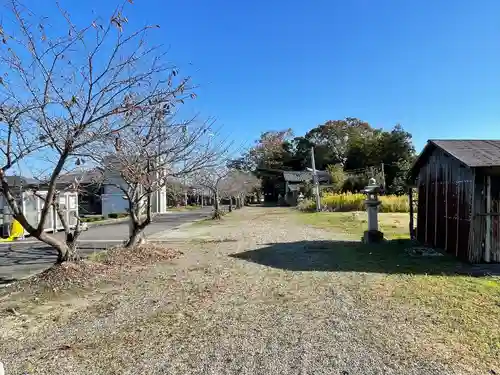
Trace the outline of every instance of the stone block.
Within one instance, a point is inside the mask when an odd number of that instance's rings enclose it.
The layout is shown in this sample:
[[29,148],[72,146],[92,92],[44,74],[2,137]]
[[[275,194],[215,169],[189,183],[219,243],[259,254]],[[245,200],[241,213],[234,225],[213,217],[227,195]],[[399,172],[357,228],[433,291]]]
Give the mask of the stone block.
[[369,230],[364,232],[363,241],[365,243],[380,243],[384,241],[384,235],[381,231],[375,230]]

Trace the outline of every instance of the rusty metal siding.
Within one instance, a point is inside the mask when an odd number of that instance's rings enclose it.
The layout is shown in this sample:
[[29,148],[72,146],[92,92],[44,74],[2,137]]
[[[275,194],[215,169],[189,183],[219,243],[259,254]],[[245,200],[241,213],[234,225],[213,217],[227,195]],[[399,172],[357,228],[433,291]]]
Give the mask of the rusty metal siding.
[[425,164],[420,168],[418,177],[419,203],[417,222],[417,239],[427,245],[445,250],[463,260],[469,260],[469,239],[471,230],[472,204],[472,197],[474,189],[474,174],[472,169],[465,166],[454,158],[445,154],[441,149],[435,149],[429,156]]

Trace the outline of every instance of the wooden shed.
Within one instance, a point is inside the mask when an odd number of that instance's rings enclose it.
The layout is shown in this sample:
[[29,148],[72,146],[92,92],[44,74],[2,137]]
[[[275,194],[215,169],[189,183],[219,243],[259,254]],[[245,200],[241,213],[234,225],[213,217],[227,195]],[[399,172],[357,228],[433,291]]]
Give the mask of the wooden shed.
[[492,262],[500,262],[500,140],[429,140],[424,149],[417,159],[409,173],[409,184],[418,190],[418,198],[416,230],[416,237],[419,242],[443,250],[471,263]]
[[[34,187],[41,196],[46,195],[47,192],[39,182],[31,178],[19,176],[7,176],[6,178],[18,203],[22,210],[28,222],[33,226],[37,226],[40,220],[40,216],[44,201],[30,192]],[[78,193],[75,191],[68,191],[61,194],[59,198],[59,204],[63,207],[66,220],[71,228],[76,225],[76,217],[78,214]],[[0,236],[5,237],[9,236],[9,231],[13,218],[10,208],[5,198],[0,193]],[[56,231],[64,229],[62,225],[61,220],[53,207],[46,218],[44,225],[44,231]]]

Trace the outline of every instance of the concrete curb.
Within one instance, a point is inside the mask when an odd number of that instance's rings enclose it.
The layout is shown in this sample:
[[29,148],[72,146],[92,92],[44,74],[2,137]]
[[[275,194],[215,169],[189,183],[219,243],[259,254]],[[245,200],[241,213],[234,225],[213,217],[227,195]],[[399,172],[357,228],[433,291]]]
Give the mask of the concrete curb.
[[84,222],[86,223],[88,228],[92,227],[96,227],[106,225],[120,224],[129,220],[128,216],[123,218],[111,219],[101,220],[103,221],[89,222]]
[[[92,227],[96,227],[105,225],[109,225],[118,224],[128,221],[130,219],[127,217],[122,217],[124,218],[110,219],[106,219],[101,221],[89,222],[85,222],[89,228]],[[155,215],[159,215],[172,214],[184,212],[194,212],[198,209],[193,209],[189,210],[185,210],[183,211],[181,210],[177,211],[173,210],[171,211],[167,211],[159,214],[155,214]],[[153,222],[154,220],[154,215],[153,217]]]
[[[150,241],[155,242],[167,242],[168,240],[168,233],[174,231],[178,231],[189,227],[195,224],[195,223],[209,219],[209,217],[207,217],[203,218],[197,219],[187,223],[184,223],[178,226],[172,228],[166,231],[165,235],[160,237],[153,237],[155,236],[149,237]],[[164,232],[160,232],[158,233],[162,233]]]

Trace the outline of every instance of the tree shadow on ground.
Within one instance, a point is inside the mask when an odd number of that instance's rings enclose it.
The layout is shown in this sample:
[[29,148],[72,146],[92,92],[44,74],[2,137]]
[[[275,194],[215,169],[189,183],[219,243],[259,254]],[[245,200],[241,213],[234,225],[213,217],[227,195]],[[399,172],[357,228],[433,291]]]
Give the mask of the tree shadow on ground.
[[257,249],[231,255],[231,257],[248,261],[275,268],[294,271],[332,271],[400,274],[420,274],[443,275],[469,274],[475,276],[471,266],[461,262],[447,255],[435,256],[409,255],[408,249],[418,246],[413,241],[397,239],[374,245],[365,244],[359,241],[305,241],[285,243],[273,243]]
[[49,264],[54,263],[57,256],[56,252],[52,247],[37,245],[39,246],[26,247],[15,244],[11,246],[5,246],[0,248],[0,266],[26,265],[35,264]]
[[9,285],[14,282],[18,280],[11,278],[0,277],[0,285]]

